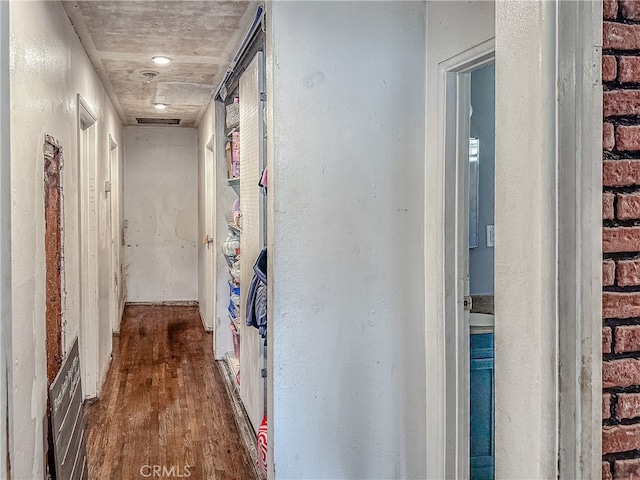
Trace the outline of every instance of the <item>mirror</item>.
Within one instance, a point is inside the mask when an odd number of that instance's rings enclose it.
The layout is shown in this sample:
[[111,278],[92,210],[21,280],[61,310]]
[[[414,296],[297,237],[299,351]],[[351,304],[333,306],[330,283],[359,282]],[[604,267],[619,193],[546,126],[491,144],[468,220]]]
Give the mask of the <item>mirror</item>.
[[469,248],[478,248],[478,225],[479,181],[479,138],[470,138],[469,141]]

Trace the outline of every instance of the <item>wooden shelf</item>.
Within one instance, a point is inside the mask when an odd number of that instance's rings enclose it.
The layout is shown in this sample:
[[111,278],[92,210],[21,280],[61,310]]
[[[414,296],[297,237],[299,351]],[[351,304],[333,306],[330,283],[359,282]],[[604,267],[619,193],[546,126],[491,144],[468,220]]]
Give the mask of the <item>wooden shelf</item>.
[[230,186],[239,185],[240,179],[240,177],[234,177],[232,178],[227,178],[227,181]]

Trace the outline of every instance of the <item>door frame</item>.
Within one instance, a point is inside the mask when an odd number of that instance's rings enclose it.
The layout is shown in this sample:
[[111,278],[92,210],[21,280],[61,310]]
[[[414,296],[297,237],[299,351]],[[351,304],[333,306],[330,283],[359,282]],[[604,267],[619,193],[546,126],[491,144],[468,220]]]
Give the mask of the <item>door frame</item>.
[[[495,406],[495,478],[594,478],[601,474],[601,181],[601,133],[602,91],[601,82],[602,2],[523,2],[508,0],[496,2],[496,165]],[[438,195],[443,204],[442,228],[448,228],[435,253],[426,251],[427,275],[440,272],[428,285],[441,288],[431,309],[444,313],[440,320],[427,321],[427,474],[465,479],[467,465],[466,425],[467,405],[460,402],[464,394],[463,347],[460,280],[449,272],[461,260],[460,246],[451,235],[464,227],[458,216],[449,228],[443,219],[451,219],[450,205],[463,204],[464,198],[447,196],[460,180],[445,154],[445,125],[438,126],[438,155],[445,188]],[[438,88],[440,117],[445,119],[446,77],[443,73]],[[461,57],[444,64],[442,71],[455,69]],[[426,214],[427,226],[433,215]]]
[[439,64],[439,80],[440,86],[439,106],[440,118],[444,118],[440,149],[444,163],[444,219],[449,221],[444,221],[444,268],[443,272],[444,292],[444,315],[443,334],[445,371],[443,380],[445,435],[444,450],[446,478],[470,478],[470,405],[469,401],[470,373],[469,315],[464,306],[464,297],[469,294],[468,251],[469,216],[468,207],[469,198],[468,177],[471,86],[471,72],[493,62],[495,58],[495,39],[491,38]]
[[601,80],[602,2],[522,2],[506,0],[496,3],[496,41],[499,46],[496,64],[496,326],[495,330],[496,478],[598,478],[601,474],[601,393],[602,177],[602,93]]
[[10,178],[11,162],[10,135],[10,92],[9,45],[10,41],[9,2],[0,2],[0,478],[9,478],[11,460],[13,455],[10,449],[13,437],[12,393],[13,389],[12,322],[11,255],[11,182]]
[[95,398],[98,394],[99,373],[98,300],[98,233],[97,210],[98,193],[97,176],[97,116],[79,93],[77,97],[78,171],[79,186],[78,191],[79,216],[78,243],[80,250],[79,284],[80,290],[80,351],[83,394],[85,398]]
[[558,2],[558,17],[556,36],[558,63],[558,112],[557,116],[558,214],[563,220],[558,226],[557,241],[560,254],[558,260],[558,305],[557,328],[559,339],[558,453],[560,478],[596,478],[600,476],[602,465],[602,253],[602,112],[603,91],[601,78],[603,5],[600,0],[589,2]]

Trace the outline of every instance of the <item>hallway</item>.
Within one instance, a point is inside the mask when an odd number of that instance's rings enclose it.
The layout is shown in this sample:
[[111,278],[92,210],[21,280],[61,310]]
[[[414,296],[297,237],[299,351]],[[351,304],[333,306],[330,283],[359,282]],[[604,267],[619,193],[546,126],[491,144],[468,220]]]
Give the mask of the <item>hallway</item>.
[[113,357],[100,399],[84,410],[88,433],[87,450],[90,479],[133,479],[153,476],[153,467],[173,469],[173,475],[198,479],[250,479],[256,477],[251,462],[239,436],[223,380],[213,358],[212,335],[203,330],[197,307],[129,305],[125,310],[120,336],[114,336]]

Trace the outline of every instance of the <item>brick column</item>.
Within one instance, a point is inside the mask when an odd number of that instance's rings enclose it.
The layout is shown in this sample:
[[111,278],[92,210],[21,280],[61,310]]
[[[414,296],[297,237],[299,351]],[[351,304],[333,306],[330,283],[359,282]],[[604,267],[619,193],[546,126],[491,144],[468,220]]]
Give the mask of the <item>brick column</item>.
[[603,288],[603,402],[602,406],[603,426],[603,479],[637,478],[640,474],[640,0],[604,0],[602,77],[604,87],[603,100]]

